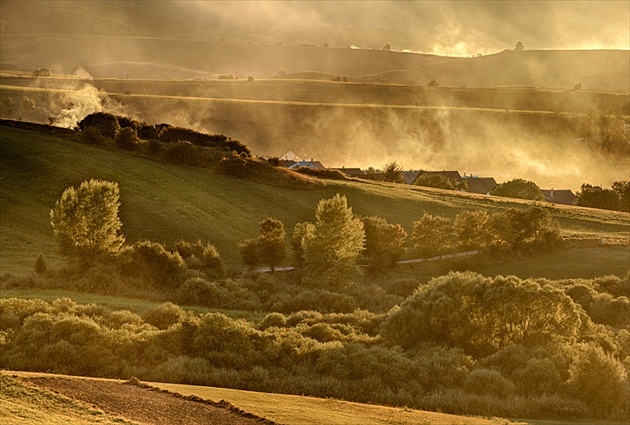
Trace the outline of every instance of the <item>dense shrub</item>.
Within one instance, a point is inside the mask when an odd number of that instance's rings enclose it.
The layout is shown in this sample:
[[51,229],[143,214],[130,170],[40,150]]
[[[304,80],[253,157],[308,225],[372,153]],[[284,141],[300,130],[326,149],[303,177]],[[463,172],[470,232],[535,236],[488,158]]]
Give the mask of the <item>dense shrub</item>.
[[186,280],[177,290],[173,299],[179,304],[184,305],[211,305],[215,303],[218,290],[215,284],[199,277],[194,277]]
[[500,398],[505,398],[510,395],[514,394],[516,387],[510,380],[504,377],[497,371],[481,368],[473,370],[469,373],[464,384],[465,391],[475,394],[484,395],[491,395]]
[[623,417],[624,411],[626,415],[630,407],[630,398],[628,374],[622,364],[610,355],[605,353],[601,347],[591,344],[587,344],[577,347],[573,361],[570,368],[570,378],[568,384],[571,394],[591,408],[596,415],[608,417]]
[[199,146],[194,145],[187,141],[179,141],[167,145],[161,149],[161,158],[166,161],[179,165],[183,165],[195,167],[200,167],[209,165],[211,162],[211,155],[209,151]]
[[107,138],[114,139],[121,128],[119,124],[118,119],[115,115],[109,113],[97,112],[88,115],[79,122],[77,123],[80,130],[85,130],[88,128],[94,128],[100,131],[101,135]]
[[85,130],[81,131],[79,139],[81,142],[86,144],[102,146],[106,144],[108,140],[105,136],[103,136],[101,132],[98,128],[94,127],[87,127]]
[[251,153],[249,149],[239,141],[233,140],[223,135],[210,135],[189,129],[171,126],[159,126],[159,141],[166,143],[174,143],[182,141],[187,141],[197,146],[217,148],[229,152],[235,152],[239,155],[243,154],[246,157],[250,157]]
[[150,241],[141,241],[134,244],[123,267],[123,273],[128,276],[139,278],[144,280],[156,288],[174,290],[182,283],[184,276],[185,263],[179,253],[173,253],[169,251],[162,245],[158,243]]
[[553,337],[575,342],[581,325],[580,311],[570,298],[561,291],[529,280],[523,281],[515,277],[497,277],[493,279],[469,272],[465,273],[451,273],[446,276],[435,278],[426,286],[422,286],[402,303],[399,310],[393,313],[384,324],[383,335],[389,341],[410,349],[425,341],[432,341],[462,348],[473,356],[486,356],[513,344],[537,345]]
[[215,247],[209,243],[204,243],[198,240],[194,243],[183,241],[177,242],[175,249],[186,262],[187,267],[203,271],[207,277],[211,279],[224,277],[225,271],[225,267],[223,261]]
[[305,166],[300,167],[292,168],[292,170],[302,174],[318,177],[319,178],[335,180],[348,180],[348,178],[342,171],[334,169],[317,169]]
[[131,127],[123,127],[116,136],[115,141],[117,146],[123,149],[128,150],[134,150],[139,142],[137,131]]
[[183,310],[178,306],[170,302],[166,302],[149,308],[142,313],[142,317],[146,323],[148,323],[160,329],[166,329],[169,327],[182,321],[185,314]]

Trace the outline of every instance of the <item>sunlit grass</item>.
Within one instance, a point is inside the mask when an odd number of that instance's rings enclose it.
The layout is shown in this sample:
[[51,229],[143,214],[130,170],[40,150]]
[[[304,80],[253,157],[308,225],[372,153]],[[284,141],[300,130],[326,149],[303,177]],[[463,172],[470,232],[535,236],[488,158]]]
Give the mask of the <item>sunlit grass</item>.
[[214,401],[225,400],[240,409],[285,425],[374,425],[397,424],[454,425],[495,425],[513,423],[504,419],[498,418],[490,418],[468,417],[409,409],[403,407],[397,408],[348,402],[339,400],[290,395],[255,392],[211,387],[158,383],[149,383],[153,386],[184,395],[193,395]]
[[22,383],[0,372],[0,423],[7,425],[29,425],[38,424],[61,425],[104,424],[136,424],[136,422],[113,416],[95,408],[61,395]]
[[[319,200],[332,197],[336,193],[344,194],[355,213],[363,215],[378,215],[394,223],[400,223],[410,235],[413,230],[413,221],[419,219],[424,211],[453,218],[462,210],[479,209],[496,212],[509,208],[524,208],[534,204],[530,202],[373,182],[347,181],[329,181],[321,188],[305,190],[259,184],[215,174],[205,170],[170,165],[116,151],[92,147],[30,131],[3,127],[0,136],[0,202],[3,210],[0,219],[0,271],[22,274],[32,271],[37,256],[42,252],[50,266],[57,267],[64,263],[57,254],[49,217],[50,210],[65,188],[92,178],[119,182],[121,194],[121,218],[128,243],[146,239],[171,245],[180,240],[194,241],[199,239],[215,245],[230,270],[241,271],[243,267],[238,250],[239,243],[256,235],[259,222],[269,216],[281,219],[289,236],[297,222],[314,220],[314,211]],[[575,238],[593,238],[627,242],[630,231],[630,214],[574,207],[553,207],[551,211],[566,235]],[[411,248],[405,258],[414,258],[415,252]]]

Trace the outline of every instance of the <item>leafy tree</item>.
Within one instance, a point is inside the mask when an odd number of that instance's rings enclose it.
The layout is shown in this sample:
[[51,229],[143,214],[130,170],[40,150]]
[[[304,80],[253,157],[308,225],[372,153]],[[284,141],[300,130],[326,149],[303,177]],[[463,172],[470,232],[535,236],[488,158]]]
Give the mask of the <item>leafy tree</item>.
[[252,270],[256,268],[261,262],[261,258],[260,253],[258,242],[256,239],[248,239],[239,244],[239,251],[244,263]]
[[584,316],[582,310],[562,290],[530,280],[522,280],[514,276],[489,278],[472,272],[452,272],[447,275],[432,279],[427,285],[422,285],[400,305],[399,309],[392,312],[383,325],[382,335],[388,342],[410,349],[415,349],[427,342],[433,342],[451,347],[461,347],[467,354],[480,358],[493,354],[515,344],[531,347],[544,344],[553,339],[574,343],[578,338]]
[[514,179],[500,184],[490,192],[491,195],[514,198],[536,200],[542,200],[543,198],[538,185],[533,182],[518,178]]
[[396,161],[394,161],[385,165],[382,175],[383,180],[387,182],[401,183],[404,181],[403,174],[403,168],[398,165]]
[[101,112],[97,112],[88,115],[79,122],[78,123],[79,130],[84,130],[91,127],[98,129],[104,137],[114,139],[121,127],[120,127],[117,116],[107,113]]
[[451,190],[467,190],[467,182],[463,181],[457,181],[440,174],[430,173],[426,173],[421,175],[415,180],[414,185],[426,187],[430,187]]
[[629,408],[630,395],[628,391],[628,374],[622,363],[603,350],[600,346],[591,343],[578,346],[569,370],[570,377],[567,383],[572,394],[590,407],[597,416],[615,416]]
[[37,274],[41,274],[40,275],[45,273],[47,269],[47,265],[44,257],[41,253],[37,258],[34,266],[34,270]]
[[338,194],[329,199],[324,199],[319,202],[316,209],[316,222],[308,228],[308,232],[304,237],[303,242],[304,258],[310,277],[320,280],[324,285],[339,283],[339,281],[353,276],[359,273],[356,263],[357,258],[364,248],[365,234],[362,221],[352,212],[352,208],[348,206],[346,197]]
[[194,243],[181,241],[176,244],[176,250],[185,261],[187,266],[191,268],[200,270],[206,273],[210,277],[222,277],[224,274],[224,264],[216,248],[210,243],[204,243],[198,240]]
[[478,249],[482,249],[490,245],[492,238],[492,234],[490,226],[490,217],[487,212],[480,210],[474,211],[463,211],[456,216],[453,226],[453,230],[457,238],[457,242],[464,250]]
[[365,217],[362,219],[365,232],[365,249],[362,253],[368,258],[368,266],[371,272],[380,272],[388,268],[395,266],[399,258],[405,253],[406,249],[405,245],[407,234],[405,230],[398,224],[390,224],[383,218],[376,216],[371,217]]
[[313,224],[306,222],[297,223],[294,228],[291,240],[292,255],[295,266],[301,266],[305,263],[304,256],[304,240],[307,234],[311,233],[315,230],[312,228]]
[[391,47],[389,43],[388,43],[383,46],[382,50],[385,51],[389,52],[391,49]]
[[62,254],[74,259],[89,263],[96,259],[103,258],[117,254],[123,246],[125,239],[120,233],[122,224],[118,216],[118,210],[120,205],[119,196],[119,188],[117,183],[92,179],[82,183],[76,190],[73,186],[65,190],[50,213],[52,228]]
[[186,263],[178,252],[172,252],[168,250],[160,243],[145,240],[135,243],[129,253],[129,257],[123,267],[123,274],[140,279],[156,288],[161,289],[177,289],[184,279],[184,274]]
[[520,247],[525,244],[540,241],[551,243],[560,240],[559,231],[548,210],[537,206],[525,210],[512,208],[507,210],[503,213],[492,216],[490,225],[496,242],[503,243],[507,243],[515,247]]
[[434,256],[443,254],[451,250],[453,243],[453,233],[451,220],[445,217],[435,216],[425,212],[420,220],[413,222],[414,228],[412,239],[414,245],[421,255],[426,256]]
[[244,262],[253,269],[260,263],[268,264],[272,271],[275,271],[275,267],[286,257],[285,240],[285,232],[283,223],[270,217],[259,222],[259,235],[257,239],[248,239],[239,245],[239,249]]
[[124,127],[117,133],[116,138],[116,144],[121,148],[127,150],[133,150],[138,144],[139,140],[137,132],[134,128],[130,127]]
[[98,128],[94,127],[88,127],[80,132],[79,138],[81,142],[86,144],[93,145],[104,145],[107,143],[107,139],[103,136]]
[[522,42],[520,41],[518,41],[516,45],[514,50],[516,51],[520,51],[524,50],[524,46]]
[[612,189],[618,194],[619,198],[619,211],[630,212],[630,183],[629,179],[624,181],[615,181],[612,185]]
[[[619,210],[619,193],[613,189],[605,189],[598,186],[594,186],[585,183],[581,185],[581,190],[577,195],[576,205],[580,206],[612,210]],[[617,186],[620,190],[624,190],[623,183]]]
[[268,218],[260,222],[259,227],[258,248],[261,261],[269,265],[269,266],[273,272],[276,266],[286,257],[285,240],[286,235],[283,223],[279,220]]

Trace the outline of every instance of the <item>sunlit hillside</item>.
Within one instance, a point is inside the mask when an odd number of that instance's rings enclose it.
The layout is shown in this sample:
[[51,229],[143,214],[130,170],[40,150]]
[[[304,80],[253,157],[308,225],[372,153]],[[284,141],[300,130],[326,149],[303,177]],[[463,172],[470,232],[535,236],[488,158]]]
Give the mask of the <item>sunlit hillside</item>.
[[[320,199],[332,197],[336,192],[345,194],[356,213],[363,215],[378,215],[400,224],[410,233],[423,211],[452,217],[463,209],[483,208],[492,211],[527,205],[522,202],[406,186],[373,183],[328,181],[320,188],[304,189],[254,183],[210,173],[206,171],[161,163],[116,151],[111,151],[59,139],[35,132],[3,127],[0,137],[2,157],[2,266],[2,271],[22,271],[30,269],[39,254],[53,255],[56,250],[48,213],[65,188],[93,178],[118,182],[121,188],[121,214],[124,232],[129,242],[147,239],[172,244],[180,240],[194,241],[199,239],[213,243],[227,263],[233,266],[242,266],[237,244],[256,234],[258,223],[269,215],[282,220],[289,232],[297,222],[313,220],[315,207]],[[565,228],[566,236],[573,238],[608,238],[626,243],[629,222],[627,214],[572,207],[557,208],[554,213]]]

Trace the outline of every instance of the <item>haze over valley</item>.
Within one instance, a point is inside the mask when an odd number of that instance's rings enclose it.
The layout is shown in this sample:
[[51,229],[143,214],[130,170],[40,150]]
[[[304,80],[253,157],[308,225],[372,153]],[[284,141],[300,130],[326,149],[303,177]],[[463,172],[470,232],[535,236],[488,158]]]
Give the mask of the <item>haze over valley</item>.
[[[244,142],[259,156],[274,157],[291,150],[306,159],[316,159],[328,167],[381,167],[394,160],[408,169],[454,169],[464,173],[491,176],[500,181],[520,177],[537,182],[542,187],[554,186],[578,190],[584,179],[604,186],[628,177],[628,158],[599,151],[584,133],[584,114],[629,117],[630,59],[628,48],[628,13],[623,2],[548,2],[531,4],[515,2],[377,2],[368,4],[351,2],[109,2],[19,2],[2,2],[2,97],[26,95],[35,99],[35,109],[2,114],[71,127],[91,111],[123,113],[151,123],[166,122],[210,133],[223,133]],[[31,71],[44,67],[52,69],[53,78],[29,79]],[[586,13],[593,19],[586,25],[579,25]],[[47,87],[65,91],[45,93]]]

